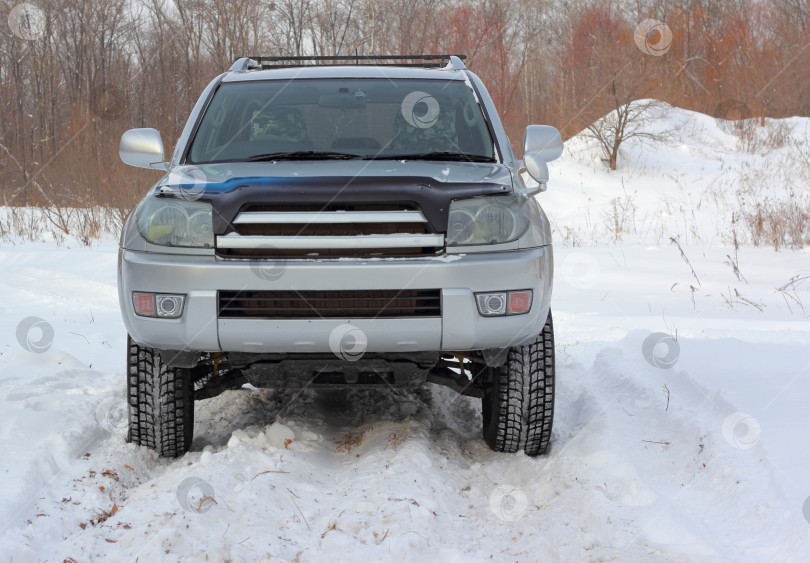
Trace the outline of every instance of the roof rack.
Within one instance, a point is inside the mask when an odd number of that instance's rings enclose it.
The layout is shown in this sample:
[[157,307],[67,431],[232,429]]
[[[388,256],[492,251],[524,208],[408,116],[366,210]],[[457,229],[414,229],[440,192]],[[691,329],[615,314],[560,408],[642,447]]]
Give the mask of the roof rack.
[[230,71],[258,70],[310,66],[388,66],[434,68],[439,68],[449,70],[462,70],[467,68],[462,61],[467,58],[465,55],[437,54],[423,55],[375,55],[331,56],[257,56],[241,57],[230,67]]

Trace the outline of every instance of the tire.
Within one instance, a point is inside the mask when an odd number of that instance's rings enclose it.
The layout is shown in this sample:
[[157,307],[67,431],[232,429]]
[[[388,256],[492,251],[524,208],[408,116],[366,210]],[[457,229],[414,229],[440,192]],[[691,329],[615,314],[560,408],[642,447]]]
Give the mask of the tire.
[[128,355],[127,370],[129,414],[128,441],[156,451],[162,457],[179,457],[189,450],[193,436],[194,403],[191,369],[173,368],[164,363],[158,351],[135,343],[128,336]]
[[531,344],[509,348],[504,366],[487,368],[487,384],[482,402],[483,436],[490,448],[498,452],[514,453],[523,450],[531,457],[547,453],[552,432],[555,385],[555,369],[554,338],[551,311],[540,335]]

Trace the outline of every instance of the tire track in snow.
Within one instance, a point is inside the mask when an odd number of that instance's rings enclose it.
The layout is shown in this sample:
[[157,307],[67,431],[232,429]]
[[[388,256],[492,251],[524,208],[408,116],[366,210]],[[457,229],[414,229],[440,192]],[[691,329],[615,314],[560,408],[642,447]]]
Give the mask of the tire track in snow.
[[[495,454],[481,441],[479,413],[469,399],[448,409],[453,394],[438,388],[399,394],[357,391],[303,394],[274,421],[294,393],[239,390],[199,403],[195,450],[175,461],[162,460],[140,448],[109,438],[51,486],[34,511],[29,526],[0,540],[19,554],[36,552],[40,558],[86,558],[196,560],[204,554],[213,559],[317,560],[338,553],[341,559],[419,560],[426,557],[529,560],[612,559],[752,558],[792,553],[797,540],[788,538],[794,523],[784,515],[781,504],[734,482],[769,478],[767,463],[742,459],[713,429],[723,417],[684,374],[658,372],[636,357],[637,337],[603,347],[589,368],[571,361],[560,365],[557,425],[551,454],[545,458]],[[214,490],[213,500],[199,499],[201,511],[183,509],[176,493],[181,483],[194,476]],[[498,498],[499,485],[511,485],[515,498]],[[36,539],[54,533],[66,540],[42,545]],[[673,393],[668,411],[661,387],[665,380]],[[114,515],[97,522],[113,505],[118,507]],[[641,440],[670,442],[666,446]]]

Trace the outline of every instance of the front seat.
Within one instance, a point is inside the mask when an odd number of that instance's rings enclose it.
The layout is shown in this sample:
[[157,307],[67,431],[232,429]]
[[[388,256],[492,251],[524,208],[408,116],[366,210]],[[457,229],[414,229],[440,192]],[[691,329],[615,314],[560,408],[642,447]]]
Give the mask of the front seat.
[[406,120],[401,110],[397,112],[394,122],[392,140],[390,146],[394,151],[406,153],[427,152],[459,152],[458,141],[455,119],[455,112],[451,110],[450,103],[440,104],[439,113],[434,122],[425,123],[415,119],[410,120],[420,126],[413,125]]
[[290,107],[271,107],[254,112],[251,123],[250,141],[271,140],[282,140],[305,144],[310,144],[305,118],[299,109]]

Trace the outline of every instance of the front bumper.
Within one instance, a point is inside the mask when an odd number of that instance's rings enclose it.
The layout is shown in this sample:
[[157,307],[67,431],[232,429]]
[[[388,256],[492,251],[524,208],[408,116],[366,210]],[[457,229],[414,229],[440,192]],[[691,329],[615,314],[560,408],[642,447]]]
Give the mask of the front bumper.
[[[258,353],[330,353],[329,336],[337,326],[348,323],[361,329],[367,336],[367,352],[457,351],[502,348],[529,343],[541,332],[549,311],[553,268],[551,246],[523,250],[409,259],[346,259],[279,262],[268,271],[266,261],[228,260],[211,255],[192,256],[119,250],[119,297],[125,325],[132,338],[142,345],[168,350],[216,351]],[[442,316],[429,318],[323,319],[218,319],[218,290],[327,290],[432,289],[441,288]],[[529,314],[484,318],[479,315],[474,297],[474,292],[532,289],[535,296]],[[133,291],[187,294],[185,309],[180,319],[145,318],[134,315],[131,297]]]

